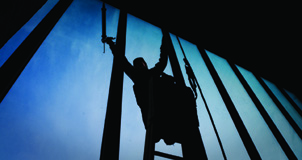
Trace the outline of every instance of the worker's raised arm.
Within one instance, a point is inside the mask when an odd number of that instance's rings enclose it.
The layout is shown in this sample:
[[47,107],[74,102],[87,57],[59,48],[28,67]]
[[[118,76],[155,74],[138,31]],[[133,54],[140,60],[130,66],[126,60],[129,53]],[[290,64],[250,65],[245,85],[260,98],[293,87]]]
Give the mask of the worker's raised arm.
[[118,50],[116,45],[115,42],[111,41],[114,39],[110,37],[107,38],[103,41],[108,44],[111,50],[113,55],[115,56],[113,57],[120,58],[121,60],[121,64],[122,62],[121,66],[125,72],[130,78],[130,80],[131,78],[133,82],[135,78],[135,70],[134,68],[130,63],[125,56],[120,53],[118,53]]
[[160,56],[159,61],[160,62],[156,63],[155,67],[154,67],[150,70],[155,74],[161,74],[163,72],[167,65],[168,58],[168,54],[170,50],[170,47],[172,47],[168,45],[166,41],[166,37],[164,35],[162,39],[162,44],[160,50]]

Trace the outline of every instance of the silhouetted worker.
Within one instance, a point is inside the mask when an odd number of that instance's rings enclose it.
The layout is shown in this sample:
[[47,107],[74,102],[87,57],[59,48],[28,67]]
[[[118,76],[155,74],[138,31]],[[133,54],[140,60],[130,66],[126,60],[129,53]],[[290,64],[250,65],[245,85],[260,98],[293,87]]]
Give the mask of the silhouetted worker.
[[[191,153],[186,153],[187,155],[191,154],[193,156],[192,152],[203,152],[204,149],[198,128],[199,124],[196,109],[196,104],[193,92],[190,88],[176,83],[174,77],[168,75],[163,72],[167,64],[168,55],[171,45],[166,44],[165,36],[163,36],[162,43],[160,50],[160,56],[159,61],[153,68],[149,69],[147,64],[142,57],[136,58],[133,62],[133,67],[126,58],[117,52],[116,46],[111,37],[104,40],[110,47],[114,56],[117,58],[121,58],[123,68],[126,73],[134,83],[133,88],[137,103],[141,110],[143,120],[146,130],[150,124],[149,120],[149,109],[150,103],[153,103],[154,111],[153,117],[151,117],[151,120],[154,125],[154,142],[158,142],[162,138],[166,144],[170,145],[176,142],[189,146],[195,144],[196,151],[188,151]],[[194,143],[195,140],[190,137],[200,137],[201,145],[198,140]],[[150,91],[150,85],[152,85],[152,91]],[[150,97],[152,97],[152,102],[150,101]],[[153,92],[152,96],[148,95]],[[203,151],[199,151],[201,147]]]

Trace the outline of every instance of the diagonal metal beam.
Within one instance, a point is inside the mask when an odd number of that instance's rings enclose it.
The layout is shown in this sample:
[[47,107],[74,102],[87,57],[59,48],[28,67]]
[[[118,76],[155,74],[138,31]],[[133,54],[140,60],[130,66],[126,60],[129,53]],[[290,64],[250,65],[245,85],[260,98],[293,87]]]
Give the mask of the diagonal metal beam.
[[263,79],[260,77],[255,75],[255,76],[265,90],[276,105],[293,128],[301,139],[302,139],[302,131],[298,125],[295,121],[286,110],[279,100],[278,99],[270,89],[265,83]]
[[261,159],[260,155],[256,148],[256,147],[251,138],[236,108],[231,99],[218,74],[208,56],[205,52],[204,49],[199,46],[198,47],[198,48],[203,59],[215,83],[222,98],[231,117],[239,134],[246,149],[251,159]]
[[235,64],[229,62],[230,65],[236,75],[247,92],[249,96],[252,100],[256,107],[268,126],[278,142],[288,158],[289,159],[297,159],[297,158],[284,138],[273,121],[270,117],[268,113],[266,111],[264,107],[259,100],[254,92],[238,69],[235,65]]
[[21,73],[40,46],[61,17],[69,6],[73,0],[60,0],[53,8],[43,19],[28,36],[15,51],[3,65],[0,69],[0,75],[1,79],[0,84],[0,103],[2,101],[10,89],[18,78]]

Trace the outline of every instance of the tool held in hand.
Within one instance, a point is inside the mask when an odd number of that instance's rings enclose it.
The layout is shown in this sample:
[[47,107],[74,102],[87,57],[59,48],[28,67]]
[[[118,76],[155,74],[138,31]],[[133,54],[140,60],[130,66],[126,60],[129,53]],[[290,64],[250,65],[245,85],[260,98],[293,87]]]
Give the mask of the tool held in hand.
[[105,44],[107,40],[111,40],[116,38],[112,37],[107,37],[106,32],[106,12],[105,3],[103,3],[102,10],[102,41],[104,45],[104,52],[102,53],[105,53]]

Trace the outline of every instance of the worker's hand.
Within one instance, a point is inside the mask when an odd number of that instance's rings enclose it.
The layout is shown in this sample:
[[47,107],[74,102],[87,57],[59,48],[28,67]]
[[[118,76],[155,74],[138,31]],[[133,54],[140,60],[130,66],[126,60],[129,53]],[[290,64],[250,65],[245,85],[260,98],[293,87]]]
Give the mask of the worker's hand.
[[169,51],[168,44],[167,46],[166,42],[162,42],[160,49],[161,53],[168,52]]
[[116,52],[116,43],[112,41],[116,38],[112,37],[104,37],[106,38],[102,38],[102,42],[105,43],[107,43],[109,46],[112,52],[112,54],[114,54],[115,56]]
[[162,38],[162,43],[160,49],[161,52],[168,52],[169,50],[169,44],[166,44],[169,42],[167,42],[169,37],[166,36],[170,36],[165,34],[164,34]]
[[114,44],[115,46],[115,42],[112,41],[116,38],[112,37],[104,37],[106,38],[102,38],[102,42],[105,43],[109,44],[110,45]]

